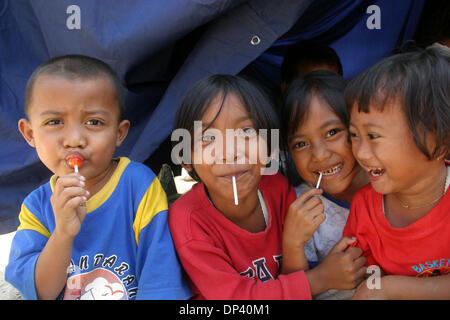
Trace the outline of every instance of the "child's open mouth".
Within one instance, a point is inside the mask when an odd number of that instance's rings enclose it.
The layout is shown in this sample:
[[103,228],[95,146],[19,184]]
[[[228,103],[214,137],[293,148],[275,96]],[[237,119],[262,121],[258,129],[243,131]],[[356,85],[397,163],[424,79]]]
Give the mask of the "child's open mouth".
[[326,170],[320,171],[315,171],[315,173],[319,175],[321,174],[325,177],[334,175],[338,173],[342,170],[343,166],[343,164],[341,163],[337,165]]
[[385,171],[384,169],[378,168],[374,168],[376,169],[372,169],[368,171],[369,175],[369,177],[377,178],[383,175]]

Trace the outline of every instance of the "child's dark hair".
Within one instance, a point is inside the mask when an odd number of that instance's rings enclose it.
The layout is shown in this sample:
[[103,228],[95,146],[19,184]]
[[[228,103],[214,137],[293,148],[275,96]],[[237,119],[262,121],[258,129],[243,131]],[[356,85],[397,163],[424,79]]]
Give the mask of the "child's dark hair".
[[297,78],[289,87],[285,95],[284,102],[280,111],[281,131],[282,140],[281,145],[286,160],[285,173],[292,185],[298,185],[303,181],[297,172],[289,151],[289,144],[288,139],[306,119],[310,108],[311,97],[315,96],[327,103],[330,108],[340,119],[345,126],[348,126],[348,116],[346,110],[344,96],[344,92],[347,82],[344,78],[334,72],[326,70],[315,70],[303,77]]
[[[237,76],[220,74],[210,76],[199,81],[186,93],[175,115],[174,124],[174,129],[182,128],[188,130],[191,136],[194,137],[194,121],[200,121],[203,115],[215,97],[221,96],[221,105],[219,110],[211,124],[213,123],[220,113],[228,96],[231,94],[235,95],[241,101],[248,111],[257,131],[260,129],[268,129],[268,144],[269,152],[271,151],[270,134],[271,130],[279,128],[278,119],[273,102],[257,84]],[[195,180],[200,180],[194,171],[191,175]],[[204,127],[203,131],[208,129]]]
[[46,75],[59,76],[68,79],[94,79],[102,77],[107,77],[112,83],[118,103],[119,111],[119,121],[122,120],[124,112],[124,95],[122,85],[115,71],[106,63],[98,59],[82,55],[73,54],[55,57],[48,60],[37,67],[30,77],[27,83],[25,97],[25,114],[29,117],[29,109],[32,98],[34,84],[38,77],[42,75]]
[[344,125],[348,126],[348,119],[344,97],[344,92],[347,82],[343,77],[331,71],[325,70],[317,70],[295,80],[289,87],[285,95],[284,103],[281,109],[280,119],[282,124],[282,133],[284,142],[288,141],[288,139],[305,120],[309,111],[311,99],[314,95],[326,102],[341,120]]
[[327,45],[311,40],[302,40],[289,47],[284,57],[281,67],[281,81],[290,84],[298,75],[298,67],[302,64],[323,64],[335,67],[339,74],[339,75],[343,75],[343,68],[340,59],[335,50]]
[[[394,55],[384,59],[360,74],[349,83],[346,89],[345,98],[348,115],[353,108],[357,107],[358,112],[368,113],[372,107],[381,112],[388,103],[395,101],[399,101],[416,145],[428,159],[436,159],[448,154],[450,145],[450,64],[436,49],[428,48]],[[426,144],[426,138],[428,133],[434,134],[436,141],[435,149],[430,152]]]

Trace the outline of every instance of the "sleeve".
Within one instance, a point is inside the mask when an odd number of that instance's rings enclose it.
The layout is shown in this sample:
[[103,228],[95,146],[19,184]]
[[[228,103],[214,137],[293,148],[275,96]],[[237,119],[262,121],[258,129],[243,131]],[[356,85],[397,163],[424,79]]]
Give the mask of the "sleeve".
[[354,203],[356,203],[356,199],[355,198],[351,205],[347,221],[343,230],[343,236],[352,237],[356,236],[356,224],[357,226],[356,220],[357,220],[356,216],[356,212],[355,208]]
[[343,236],[352,237],[356,237],[356,242],[350,246],[355,246],[360,247],[363,251],[363,255],[367,258],[366,266],[377,264],[374,259],[373,255],[370,248],[368,238],[367,240],[364,233],[359,230],[363,230],[368,227],[363,225],[368,221],[366,217],[367,213],[365,206],[364,198],[360,197],[357,193],[351,203],[350,210],[346,224],[343,230]]
[[35,266],[38,258],[41,252],[44,248],[50,235],[48,231],[30,210],[23,203],[19,217],[20,224],[12,242],[8,264],[5,270],[5,280],[12,284],[21,294],[24,299],[37,299],[37,294],[35,284]]
[[310,287],[305,273],[302,271],[295,272],[287,275],[279,275],[278,278],[269,280],[264,282],[238,274],[238,272],[232,265],[227,254],[220,249],[207,242],[198,240],[191,240],[178,249],[178,254],[187,273],[205,299],[212,300],[276,300],[281,299],[290,300],[294,299],[301,300],[311,299]]
[[138,244],[137,255],[137,267],[138,287],[136,299],[144,299],[171,300],[186,299],[190,298],[192,294],[182,274],[182,269],[174,248],[173,241],[169,230],[168,221],[168,212],[166,196],[157,178],[155,178],[153,182],[142,199],[137,212],[134,225],[136,240]]

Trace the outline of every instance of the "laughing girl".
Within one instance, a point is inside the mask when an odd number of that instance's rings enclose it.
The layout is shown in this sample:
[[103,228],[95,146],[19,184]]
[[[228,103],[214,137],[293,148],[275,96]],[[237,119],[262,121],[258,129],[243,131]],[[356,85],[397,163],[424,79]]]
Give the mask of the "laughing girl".
[[448,62],[433,49],[420,51],[398,54],[381,61],[352,80],[346,90],[346,104],[350,114],[350,128],[353,153],[361,166],[368,172],[371,183],[356,194],[353,200],[344,234],[357,237],[358,245],[364,252],[368,265],[378,265],[386,275],[381,278],[379,289],[370,289],[363,285],[358,288],[354,298],[371,299],[450,299],[450,190],[450,168],[444,163],[450,147],[450,68]]
[[[273,130],[278,128],[278,120],[273,106],[256,86],[241,78],[227,75],[215,75],[200,81],[188,92],[178,110],[174,128],[187,131],[196,139],[194,121],[201,121],[201,133],[192,144],[192,150],[183,150],[183,165],[194,179],[200,181],[191,190],[176,201],[170,208],[169,223],[175,246],[183,266],[190,280],[191,287],[197,299],[308,299],[332,287],[341,288],[351,287],[364,275],[363,263],[354,261],[352,253],[343,252],[351,241],[345,239],[335,248],[335,252],[319,266],[306,272],[297,267],[296,258],[300,256],[300,242],[310,230],[309,226],[299,227],[303,214],[293,188],[280,173],[269,175],[264,171],[267,165],[261,155],[272,154],[273,141],[262,137],[261,130]],[[233,139],[246,143],[236,144],[222,141],[229,129],[236,133]],[[253,152],[255,144],[262,148],[262,152]],[[316,212],[318,224],[322,218],[320,212]]]
[[[288,173],[292,183],[297,186],[296,191],[300,199],[304,199],[304,207],[317,203],[321,204],[326,217],[308,241],[303,246],[308,264],[304,268],[313,267],[322,262],[336,244],[342,237],[342,232],[346,222],[352,197],[358,189],[369,182],[366,174],[357,163],[352,153],[347,130],[348,119],[345,108],[344,93],[346,82],[342,77],[332,71],[311,71],[311,73],[293,82],[286,94],[285,102],[281,113],[284,126],[284,135],[289,151],[287,158],[292,160],[294,168]],[[342,291],[332,290],[315,297],[319,299],[347,299],[352,297],[352,291]],[[303,181],[297,184],[298,174]],[[320,177],[320,187],[315,187]]]

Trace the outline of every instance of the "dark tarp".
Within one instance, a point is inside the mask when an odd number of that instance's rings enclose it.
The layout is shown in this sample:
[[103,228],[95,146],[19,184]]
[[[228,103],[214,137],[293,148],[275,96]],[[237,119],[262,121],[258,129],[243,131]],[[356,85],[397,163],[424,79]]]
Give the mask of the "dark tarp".
[[[158,155],[169,159],[168,150],[161,148],[172,130],[172,119],[181,97],[195,81],[214,73],[238,74],[245,69],[268,86],[277,86],[279,82],[279,69],[286,46],[300,39],[316,39],[331,45],[341,57],[345,77],[349,78],[391,53],[394,48],[413,36],[425,1],[404,0],[390,1],[343,0],[339,1],[311,0],[233,0],[151,0],[135,0],[131,2],[115,0],[0,0],[0,234],[12,231],[18,226],[18,212],[25,196],[49,178],[50,172],[40,163],[34,150],[26,144],[17,129],[17,119],[24,117],[23,106],[26,81],[36,66],[51,57],[72,53],[94,56],[110,64],[119,74],[126,88],[126,116],[133,125],[125,142],[117,151],[117,155],[124,155],[141,162]],[[366,9],[371,5],[378,5],[381,29],[370,29],[367,24],[374,12]]]

